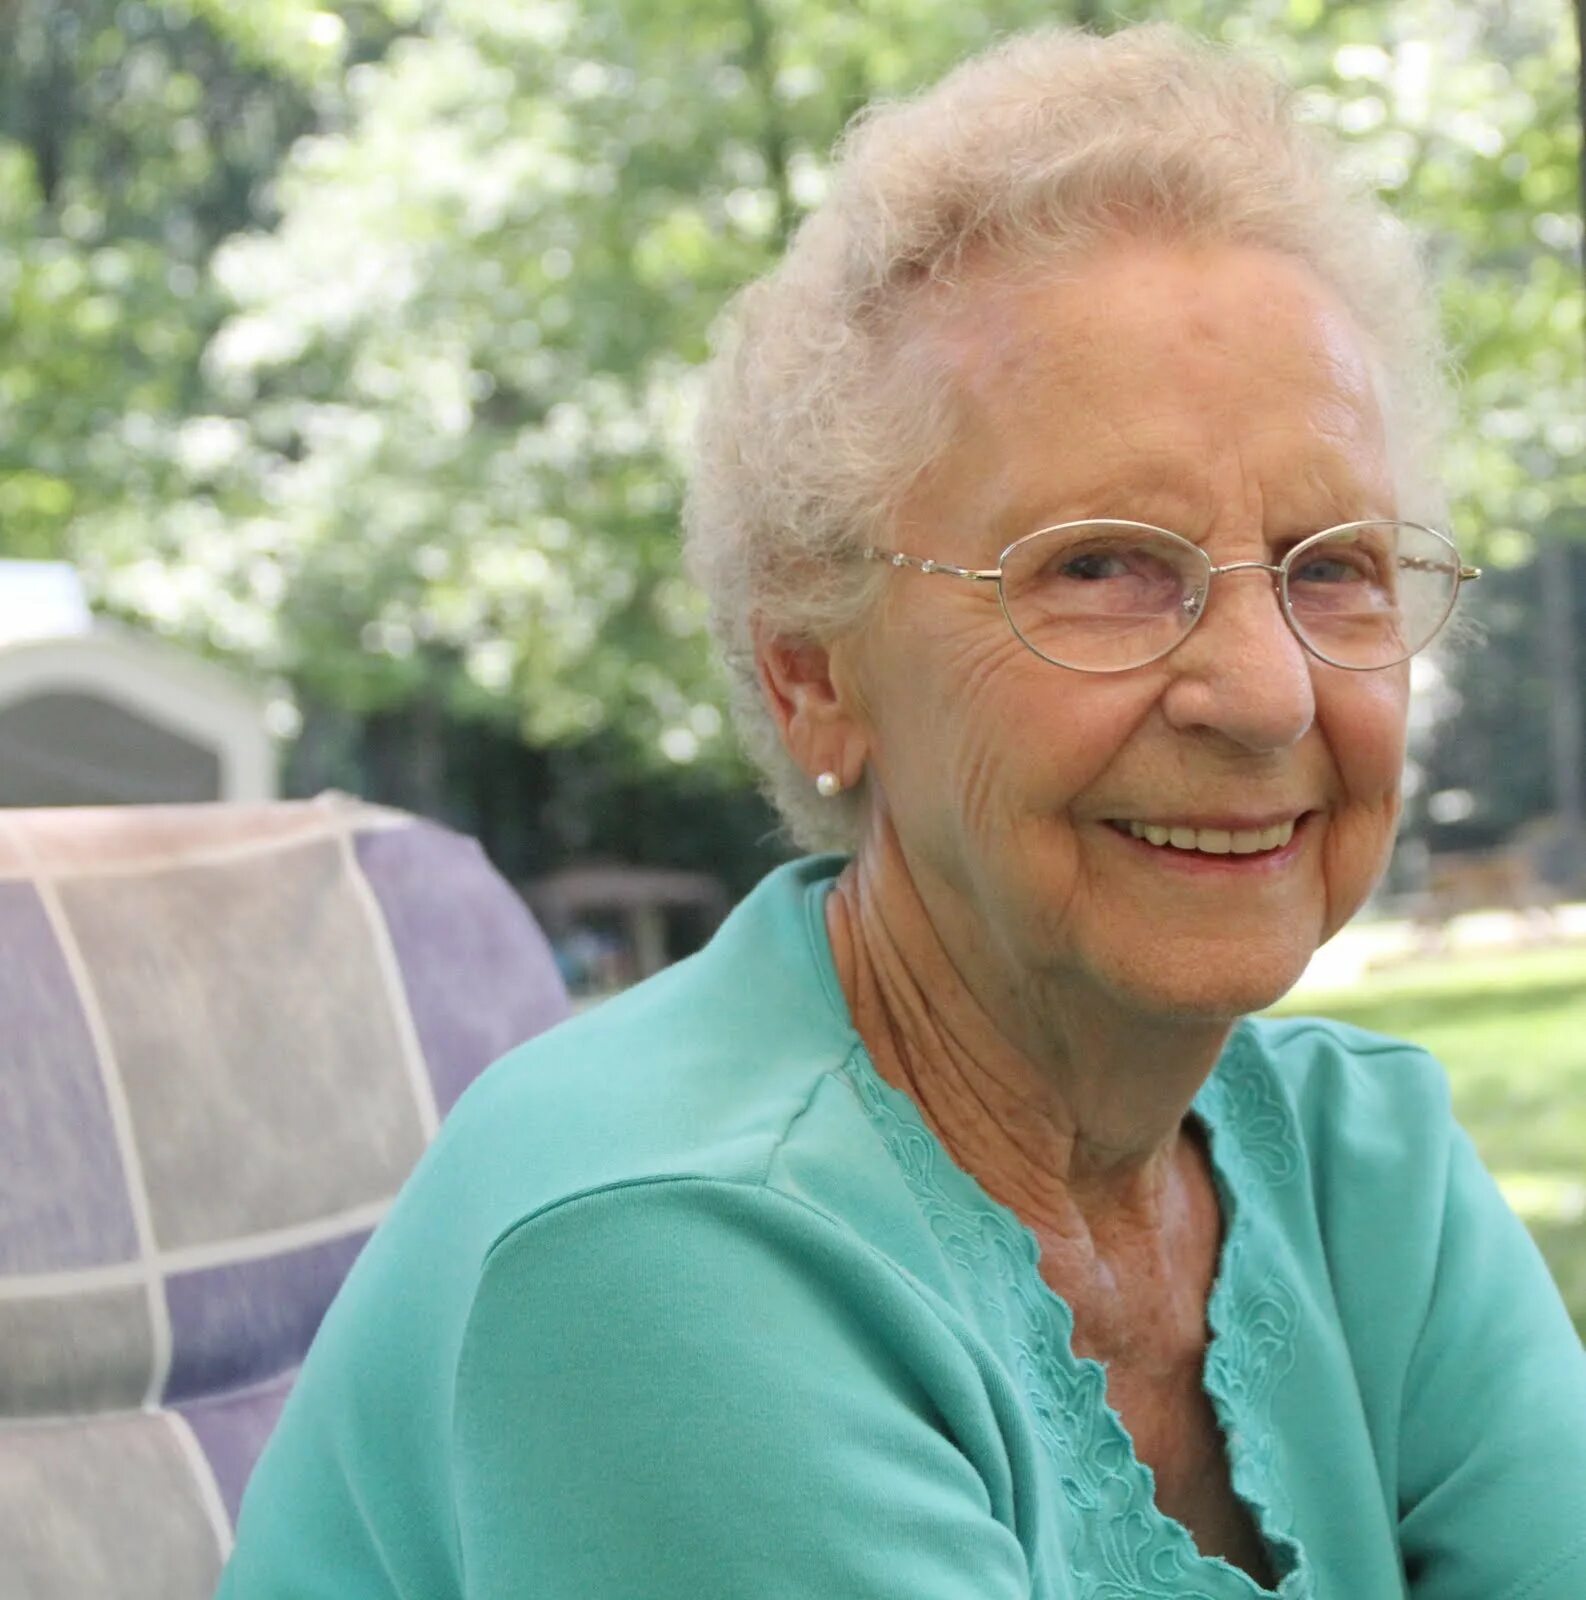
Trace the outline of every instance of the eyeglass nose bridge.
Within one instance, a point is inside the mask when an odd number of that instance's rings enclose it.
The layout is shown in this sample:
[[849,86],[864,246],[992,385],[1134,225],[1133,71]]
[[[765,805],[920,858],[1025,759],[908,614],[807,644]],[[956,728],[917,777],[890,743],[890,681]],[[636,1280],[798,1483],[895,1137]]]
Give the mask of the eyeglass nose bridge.
[[1207,576],[1212,577],[1234,571],[1248,569],[1255,569],[1269,572],[1275,575],[1281,575],[1283,569],[1281,565],[1250,561],[1245,561],[1210,567]]
[[1203,611],[1209,596],[1211,580],[1226,573],[1244,570],[1257,570],[1272,574],[1276,588],[1283,575],[1284,569],[1282,565],[1252,561],[1244,561],[1215,566],[1209,566],[1206,570],[1206,582],[1186,596],[1182,604],[1185,612],[1191,619],[1198,620]]

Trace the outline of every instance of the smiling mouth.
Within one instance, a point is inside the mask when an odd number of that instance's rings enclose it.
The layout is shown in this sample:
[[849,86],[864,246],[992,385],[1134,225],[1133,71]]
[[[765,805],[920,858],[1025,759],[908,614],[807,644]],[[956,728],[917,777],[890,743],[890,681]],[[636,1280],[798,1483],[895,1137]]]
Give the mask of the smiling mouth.
[[1110,820],[1109,825],[1119,831],[1153,846],[1210,855],[1252,855],[1279,850],[1289,844],[1300,819],[1296,818],[1264,827],[1243,829],[1201,828],[1179,824],[1146,822],[1122,819]]

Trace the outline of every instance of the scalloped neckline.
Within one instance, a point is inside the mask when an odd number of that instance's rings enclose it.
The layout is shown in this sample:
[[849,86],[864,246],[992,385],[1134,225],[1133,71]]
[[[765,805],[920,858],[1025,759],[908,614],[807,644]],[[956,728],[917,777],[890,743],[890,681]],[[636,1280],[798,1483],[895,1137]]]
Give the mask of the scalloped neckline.
[[[842,1071],[923,1209],[941,1246],[962,1270],[978,1275],[994,1269],[1004,1292],[998,1300],[1026,1399],[1080,1534],[1068,1547],[1079,1595],[1089,1600],[1310,1600],[1315,1592],[1312,1568],[1272,1468],[1271,1398],[1290,1366],[1299,1302],[1274,1269],[1257,1281],[1250,1257],[1250,1186],[1257,1176],[1280,1183],[1297,1167],[1298,1149],[1245,1022],[1237,1025],[1190,1108],[1202,1127],[1223,1221],[1217,1269],[1206,1307],[1210,1331],[1202,1382],[1216,1416],[1233,1489],[1252,1517],[1278,1582],[1269,1589],[1221,1557],[1202,1555],[1188,1529],[1156,1504],[1154,1472],[1138,1455],[1125,1422],[1106,1397],[1106,1367],[1073,1351],[1073,1308],[1039,1273],[1040,1245],[1033,1232],[952,1159],[908,1096],[882,1078],[854,1026],[832,957],[823,908],[833,880],[827,877],[807,888],[808,934],[824,991],[851,1043]],[[1096,1539],[1096,1512],[1130,1527],[1133,1538]]]

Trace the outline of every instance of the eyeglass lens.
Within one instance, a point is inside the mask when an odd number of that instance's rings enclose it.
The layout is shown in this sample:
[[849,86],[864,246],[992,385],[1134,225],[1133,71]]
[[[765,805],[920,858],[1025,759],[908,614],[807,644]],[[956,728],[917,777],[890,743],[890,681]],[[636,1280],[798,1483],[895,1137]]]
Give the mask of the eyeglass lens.
[[[1026,645],[1054,664],[1090,671],[1116,671],[1150,662],[1173,648],[1193,627],[1208,600],[1210,561],[1198,547],[1165,531],[1114,522],[1092,522],[1045,530],[1013,544],[1003,556],[1001,594],[1009,621]],[[1302,541],[1287,556],[1281,596],[1294,631],[1315,655],[1336,665],[1362,670],[1392,665],[1421,649],[1436,634],[1451,610],[1459,584],[1459,556],[1448,539],[1415,523],[1382,521],[1351,524]],[[1217,581],[1262,581],[1255,571],[1222,574]]]

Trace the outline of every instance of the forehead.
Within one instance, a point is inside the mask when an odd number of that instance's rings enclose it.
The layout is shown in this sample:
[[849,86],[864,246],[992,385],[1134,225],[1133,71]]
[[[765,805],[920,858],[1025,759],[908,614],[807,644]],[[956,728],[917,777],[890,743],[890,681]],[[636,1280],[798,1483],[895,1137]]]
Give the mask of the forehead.
[[[958,442],[933,474],[932,495],[963,493],[989,499],[981,513],[1003,523],[1028,501],[1030,515],[1128,514],[1147,502],[1182,501],[1204,520],[1258,501],[1264,513],[1286,497],[1351,507],[1388,495],[1386,452],[1369,351],[1347,311],[1327,287],[1300,263],[1270,252],[1227,246],[1195,248],[1130,243],[1115,246],[1074,268],[1000,283],[988,273],[978,291],[973,273],[923,317],[921,331],[949,371],[960,424]],[[1295,506],[1301,518],[1319,508]]]

